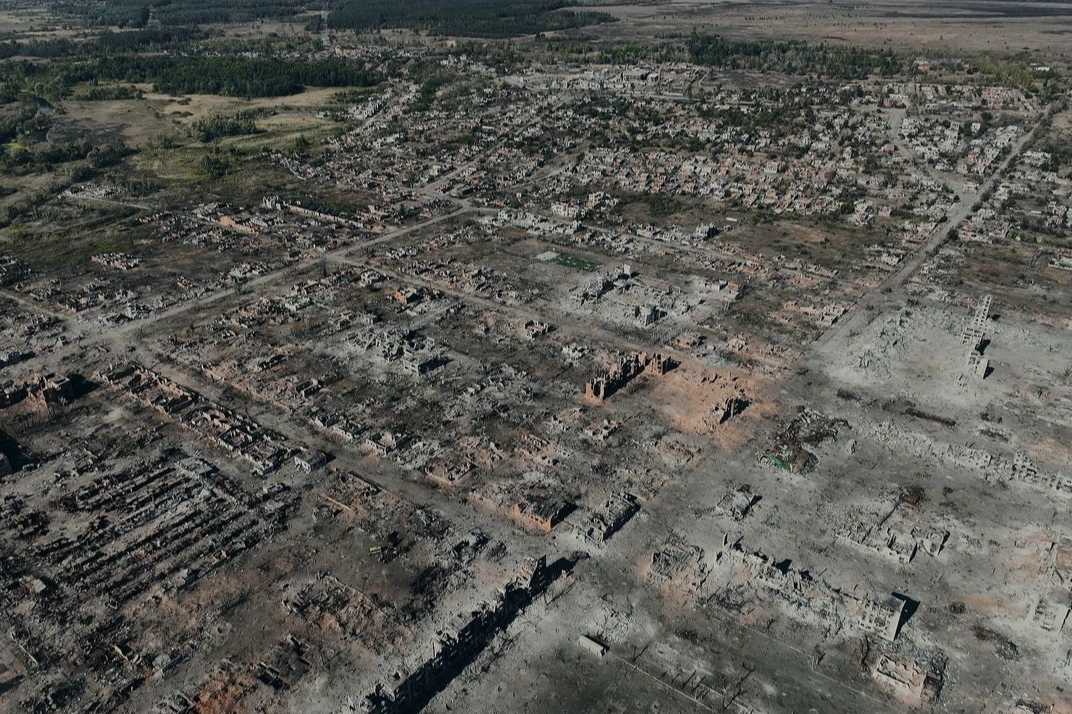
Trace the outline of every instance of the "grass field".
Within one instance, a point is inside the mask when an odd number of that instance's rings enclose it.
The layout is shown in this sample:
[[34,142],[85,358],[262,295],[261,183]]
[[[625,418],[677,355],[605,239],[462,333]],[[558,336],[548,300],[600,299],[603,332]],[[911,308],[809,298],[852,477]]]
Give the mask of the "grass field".
[[598,263],[569,254],[561,253],[555,259],[555,263],[577,270],[592,272],[598,270],[600,266]]
[[191,123],[198,119],[217,114],[232,114],[240,111],[261,110],[273,110],[281,113],[298,112],[313,112],[331,105],[336,94],[343,90],[336,88],[311,88],[301,93],[289,96],[248,99],[211,95],[190,95],[178,97],[152,92],[149,85],[138,85],[145,93],[145,101],[155,110],[164,116]]
[[157,113],[150,104],[142,100],[79,101],[66,100],[62,104],[62,111],[53,118],[53,132],[65,134],[83,134],[89,137],[99,138],[106,135],[113,135],[120,138],[130,146],[141,146],[156,136],[177,133],[175,124]]

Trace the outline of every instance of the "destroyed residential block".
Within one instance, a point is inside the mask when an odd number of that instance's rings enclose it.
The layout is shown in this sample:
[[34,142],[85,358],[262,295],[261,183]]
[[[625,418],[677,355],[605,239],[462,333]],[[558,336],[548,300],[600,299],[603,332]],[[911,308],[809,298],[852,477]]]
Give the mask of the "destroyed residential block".
[[865,631],[873,633],[888,641],[893,641],[899,631],[902,615],[905,609],[906,601],[894,595],[873,599],[866,597],[857,599],[849,598],[849,611],[859,627]]
[[962,337],[962,342],[966,350],[965,361],[965,367],[980,379],[984,379],[989,373],[989,359],[984,357],[982,352],[984,345],[985,329],[992,303],[991,295],[985,295],[980,302],[964,330]]
[[808,447],[815,447],[838,436],[840,429],[848,424],[844,419],[832,418],[806,408],[801,408],[795,417],[787,422],[784,427],[774,434],[767,449],[761,453],[760,460],[784,471],[801,474],[810,472],[818,462],[818,458]]
[[509,516],[525,528],[545,533],[548,533],[566,517],[572,509],[571,505],[565,501],[552,497],[526,496],[509,508]]
[[734,417],[739,415],[747,408],[750,402],[743,393],[730,396],[712,408],[712,413],[716,419],[718,424],[722,424]]
[[942,551],[950,535],[949,531],[942,529],[930,528],[919,534],[919,543],[921,548],[929,555],[933,557],[939,555]]
[[504,629],[552,583],[555,573],[547,564],[545,557],[526,561],[515,579],[502,590],[497,600],[485,603],[470,614],[465,622],[453,632],[441,632],[439,641],[434,643],[429,656],[409,671],[398,671],[375,686],[363,699],[360,710],[364,714],[401,714],[419,711],[485,650],[495,636]]
[[18,382],[11,380],[0,385],[0,409],[11,407],[25,400],[29,400],[39,407],[49,407],[70,402],[75,398],[75,390],[73,381],[68,377],[49,372],[42,374],[34,374],[24,381]]
[[1030,613],[1030,618],[1033,624],[1046,631],[1058,633],[1062,631],[1070,613],[1070,602],[1067,593],[1062,600],[1055,600],[1044,596],[1039,598]]
[[627,523],[641,508],[634,497],[628,494],[617,493],[611,495],[598,506],[589,511],[582,527],[584,537],[591,542],[598,544],[604,543]]
[[944,667],[924,666],[914,660],[898,658],[887,654],[879,654],[871,668],[872,676],[881,687],[899,699],[916,706],[933,703],[939,698],[944,681]]
[[897,595],[874,597],[847,592],[813,576],[809,571],[795,566],[788,560],[778,562],[763,553],[745,551],[738,542],[721,553],[720,567],[733,567],[745,581],[753,581],[777,597],[791,614],[805,620],[817,620],[821,622],[840,622],[844,615],[862,631],[874,634],[892,642],[899,631],[907,600]]
[[405,436],[389,432],[381,432],[371,434],[365,439],[364,444],[365,449],[382,457],[387,456],[405,444]]
[[407,352],[403,354],[402,361],[403,368],[412,374],[423,375],[433,371],[443,365],[448,361],[444,356],[436,354],[426,354],[411,352]]
[[311,449],[305,449],[294,455],[294,462],[297,467],[307,473],[317,470],[332,460],[332,455],[322,451]]
[[910,563],[916,552],[917,548],[917,540],[913,537],[896,531],[891,529],[887,529],[883,541],[882,552],[898,561],[901,565]]
[[471,460],[463,456],[456,456],[437,461],[428,467],[425,472],[428,479],[437,485],[449,488],[456,486],[475,470],[476,466]]
[[715,507],[716,512],[729,516],[736,521],[741,521],[750,513],[754,505],[760,501],[759,497],[751,491],[751,487],[746,484],[742,485],[724,495],[718,502]]
[[625,386],[642,373],[647,373],[659,376],[664,374],[677,365],[672,358],[659,354],[635,353],[621,359],[611,368],[599,376],[585,383],[585,396],[593,401],[602,402]]
[[686,543],[672,537],[662,546],[653,552],[648,577],[653,583],[662,584],[677,583],[688,591],[696,590],[706,578],[708,570],[704,550],[698,546]]

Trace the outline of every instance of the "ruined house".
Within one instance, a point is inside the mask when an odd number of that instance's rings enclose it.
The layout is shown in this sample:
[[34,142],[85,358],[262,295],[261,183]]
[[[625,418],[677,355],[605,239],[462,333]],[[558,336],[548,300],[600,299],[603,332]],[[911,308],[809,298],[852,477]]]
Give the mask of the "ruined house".
[[676,365],[673,359],[658,353],[650,354],[643,352],[623,357],[612,367],[600,375],[587,382],[585,386],[585,397],[600,403],[625,386],[642,373],[647,373],[659,376],[664,375]]
[[564,519],[572,509],[571,505],[564,501],[553,497],[539,497],[530,495],[522,498],[509,509],[510,517],[525,528],[545,533],[550,533],[552,529]]

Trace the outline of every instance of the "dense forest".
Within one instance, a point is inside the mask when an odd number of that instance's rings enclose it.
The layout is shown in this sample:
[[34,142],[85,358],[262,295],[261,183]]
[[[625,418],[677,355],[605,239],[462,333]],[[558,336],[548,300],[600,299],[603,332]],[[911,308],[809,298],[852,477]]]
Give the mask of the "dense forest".
[[300,92],[307,86],[341,87],[374,85],[380,81],[379,75],[356,62],[342,59],[304,60],[287,60],[225,56],[191,57],[125,55],[117,57],[107,57],[72,68],[73,77],[79,81],[114,80],[132,83],[151,82],[157,91],[172,94],[202,93],[246,97],[283,96]]
[[331,11],[328,16],[328,25],[332,28],[363,30],[386,28],[410,28],[438,34],[477,37],[508,37],[576,27],[615,20],[607,13],[569,9],[576,4],[557,0],[419,0],[351,0]]
[[327,26],[339,29],[370,30],[382,28],[409,28],[441,34],[480,37],[508,37],[576,27],[614,20],[607,13],[572,9],[577,4],[570,0],[408,0],[321,0],[229,0],[225,4],[214,0],[167,0],[151,3],[146,0],[110,0],[106,2],[84,2],[80,0],[60,0],[54,7],[61,12],[91,24],[132,28],[155,26],[169,27],[215,23],[292,18],[303,13],[330,10]]
[[55,59],[67,57],[84,56],[88,57],[106,54],[141,51],[159,52],[178,49],[190,42],[205,39],[207,34],[197,28],[184,27],[163,29],[144,29],[119,32],[105,31],[89,40],[79,41],[67,38],[58,38],[20,42],[14,41],[0,42],[0,60],[15,57],[25,57]]
[[160,2],[149,2],[145,0],[109,0],[105,2],[86,2],[82,0],[61,0],[53,6],[58,11],[78,18],[83,21],[104,26],[135,27],[145,27],[151,22],[166,26],[178,26],[208,23],[236,22],[291,17],[306,10],[319,9],[318,3],[301,0],[228,0],[224,3],[217,0],[164,0]]
[[691,37],[688,45],[689,59],[695,63],[730,70],[778,71],[793,74],[813,74],[842,79],[861,79],[873,74],[891,76],[904,69],[902,60],[891,51],[806,43],[801,41],[730,41],[716,35]]
[[84,2],[80,0],[59,0],[53,6],[57,11],[83,24],[124,28],[174,27],[280,19],[309,20],[308,27],[322,29],[321,15],[309,13],[328,11],[327,26],[334,29],[373,30],[384,28],[407,28],[441,34],[476,37],[501,38],[572,28],[615,20],[609,13],[577,8],[577,0],[377,0],[227,0],[165,0],[161,3],[142,0],[110,0],[106,2]]
[[366,87],[380,83],[381,75],[359,63],[345,59],[286,60],[232,56],[191,56],[123,54],[84,60],[69,60],[43,64],[25,60],[0,64],[0,104],[19,100],[25,90],[57,100],[70,96],[72,88],[79,84],[114,81],[152,84],[156,91],[171,94],[199,93],[253,98],[297,94],[309,86],[336,87]]

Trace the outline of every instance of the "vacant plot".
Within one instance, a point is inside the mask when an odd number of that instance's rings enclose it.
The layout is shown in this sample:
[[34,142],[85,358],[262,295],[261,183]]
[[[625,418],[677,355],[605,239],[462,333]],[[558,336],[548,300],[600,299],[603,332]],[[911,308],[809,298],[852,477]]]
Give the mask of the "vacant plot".
[[734,38],[775,37],[829,43],[924,48],[934,50],[989,51],[1009,51],[1030,50],[1041,54],[1067,50],[1067,33],[1072,31],[1072,8],[1065,4],[1021,3],[1000,5],[978,2],[944,3],[939,6],[914,3],[836,4],[801,3],[765,5],[719,2],[684,2],[667,4],[607,6],[600,8],[622,20],[612,25],[585,27],[586,33],[603,37],[645,39],[656,37],[711,32]]
[[154,111],[145,101],[131,100],[91,101],[64,101],[63,113],[55,115],[49,135],[49,141],[75,140],[83,138],[96,144],[118,139],[131,146],[141,146],[158,135],[174,133],[174,124]]
[[332,104],[335,96],[340,90],[336,88],[313,88],[299,94],[289,96],[248,99],[211,95],[191,95],[178,97],[152,92],[150,86],[144,84],[141,88],[146,92],[145,99],[154,110],[167,117],[177,119],[185,123],[192,123],[198,119],[217,114],[231,114],[241,111],[270,110],[281,112],[296,111],[314,112]]

